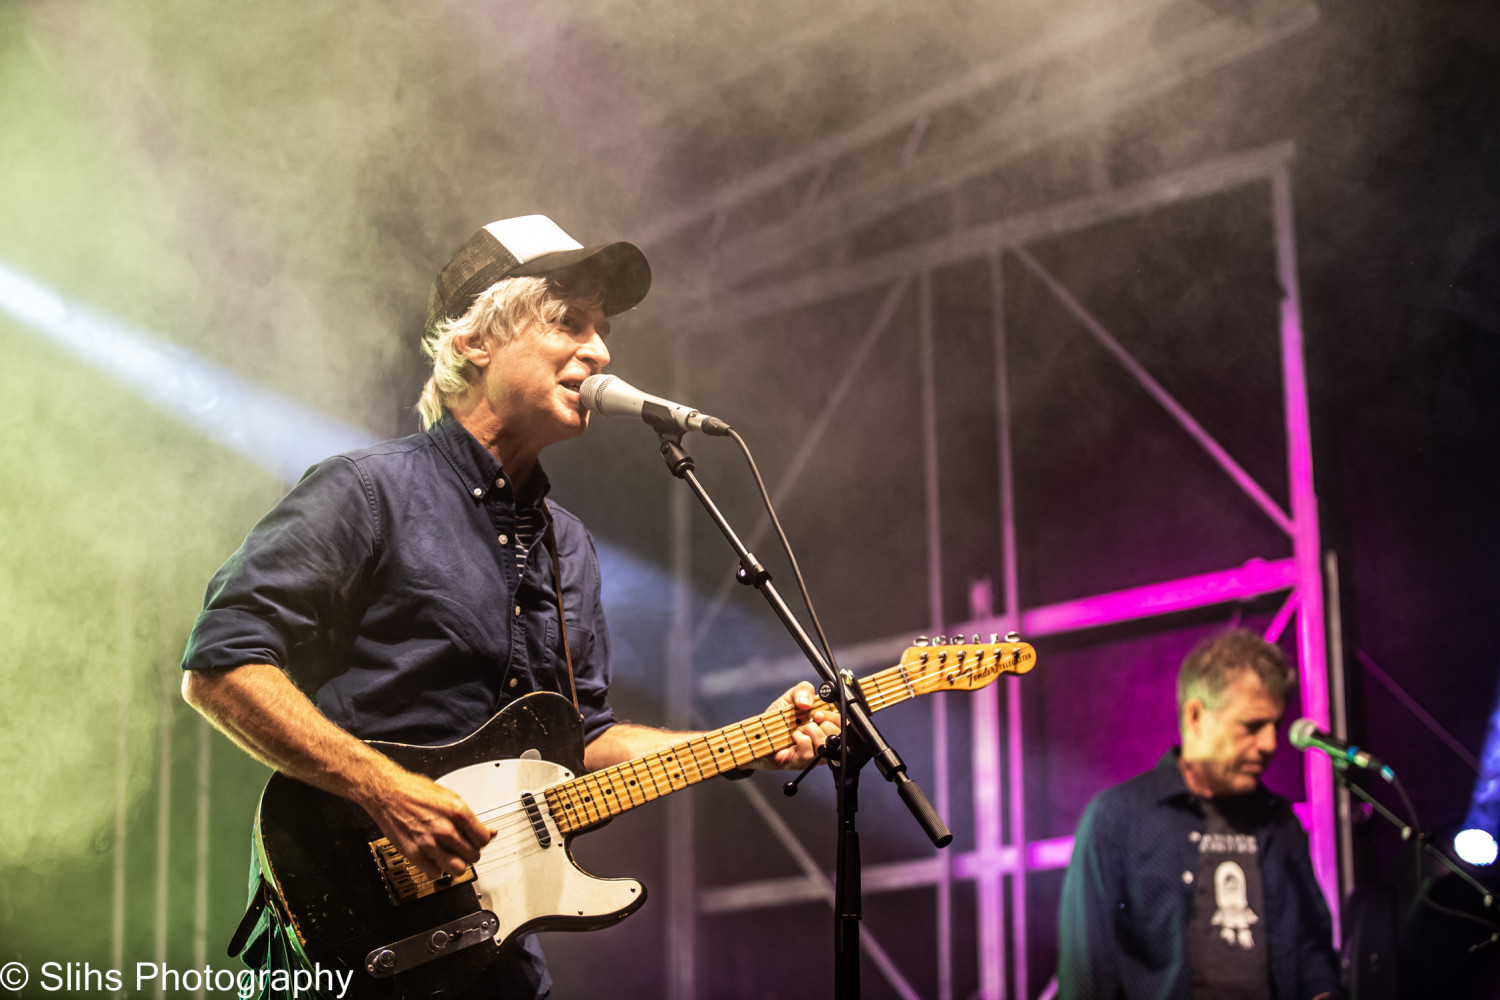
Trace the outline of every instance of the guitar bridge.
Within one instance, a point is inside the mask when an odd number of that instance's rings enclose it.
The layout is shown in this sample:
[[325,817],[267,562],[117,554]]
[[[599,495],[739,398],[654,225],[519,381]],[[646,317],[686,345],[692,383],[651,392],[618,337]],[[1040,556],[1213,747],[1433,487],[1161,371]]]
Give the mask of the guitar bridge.
[[373,978],[382,979],[390,977],[448,954],[491,940],[498,929],[498,917],[488,910],[481,910],[462,918],[371,950],[365,957],[365,969]]
[[398,906],[429,896],[452,886],[475,880],[476,875],[472,866],[459,876],[444,875],[434,879],[422,872],[391,843],[388,838],[382,838],[368,843],[382,877],[392,904]]

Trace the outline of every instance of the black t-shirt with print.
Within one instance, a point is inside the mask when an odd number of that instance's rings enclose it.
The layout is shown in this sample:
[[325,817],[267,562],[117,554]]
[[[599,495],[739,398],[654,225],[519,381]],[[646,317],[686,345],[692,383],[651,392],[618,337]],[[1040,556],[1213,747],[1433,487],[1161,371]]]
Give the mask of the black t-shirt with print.
[[1244,815],[1252,803],[1242,798],[1199,799],[1207,823],[1198,843],[1200,855],[1186,937],[1195,1000],[1269,1000],[1270,994],[1266,948],[1268,941],[1258,847],[1251,818]]

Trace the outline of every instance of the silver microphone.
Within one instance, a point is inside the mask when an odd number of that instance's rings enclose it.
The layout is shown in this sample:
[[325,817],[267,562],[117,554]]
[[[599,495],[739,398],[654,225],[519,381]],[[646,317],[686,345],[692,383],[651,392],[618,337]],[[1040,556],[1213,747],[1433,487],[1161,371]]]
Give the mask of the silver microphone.
[[579,389],[580,396],[586,408],[604,417],[636,417],[659,429],[673,427],[681,431],[700,431],[709,435],[723,436],[729,433],[730,425],[714,417],[703,414],[696,409],[645,393],[613,375],[594,374],[585,379]]
[[1290,743],[1299,750],[1317,749],[1329,755],[1337,763],[1351,765],[1357,768],[1377,771],[1388,782],[1394,778],[1394,772],[1368,752],[1357,746],[1348,743],[1319,730],[1316,721],[1306,717],[1295,720],[1289,727],[1288,734]]

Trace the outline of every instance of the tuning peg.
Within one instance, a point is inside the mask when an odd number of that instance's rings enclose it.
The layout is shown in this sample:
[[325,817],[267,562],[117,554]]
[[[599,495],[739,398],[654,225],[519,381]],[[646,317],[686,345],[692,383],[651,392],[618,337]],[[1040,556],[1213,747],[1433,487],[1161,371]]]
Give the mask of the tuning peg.
[[1012,643],[1019,642],[1021,638],[1017,632],[1013,631],[1008,631],[1005,637],[1006,641]]
[[938,635],[933,637],[932,641],[933,645],[945,645],[947,642],[947,637],[943,635]]
[[926,646],[930,644],[929,636],[919,635],[916,639],[914,643],[915,646]]
[[976,645],[980,644],[980,634],[976,633],[972,635],[972,644]]
[[1000,641],[1000,636],[996,633],[991,633],[989,641],[990,644],[998,644]]

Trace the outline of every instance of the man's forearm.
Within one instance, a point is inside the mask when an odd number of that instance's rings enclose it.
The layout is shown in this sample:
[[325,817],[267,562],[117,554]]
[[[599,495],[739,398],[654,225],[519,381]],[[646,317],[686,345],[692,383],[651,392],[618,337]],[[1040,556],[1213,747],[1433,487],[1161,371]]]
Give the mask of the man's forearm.
[[[838,713],[827,706],[815,710],[817,703],[811,683],[803,682],[790,689],[768,707],[767,713],[781,713],[794,724],[787,745],[743,766],[768,769],[799,769],[814,760],[817,748],[841,727]],[[585,748],[585,767],[591,771],[621,763],[703,735],[698,732],[685,732],[657,729],[630,723],[618,723],[605,731]]]
[[658,729],[627,722],[613,724],[585,747],[585,766],[588,771],[594,771],[649,754],[700,735],[696,733]]
[[458,874],[479,859],[479,849],[493,837],[458,794],[400,766],[331,722],[278,668],[262,663],[222,670],[185,672],[183,697],[228,736],[262,762],[312,786],[352,800],[366,810],[385,835],[410,859],[429,875]]
[[267,664],[255,664],[225,670],[184,671],[183,698],[244,750],[272,768],[328,792],[361,802],[375,793],[378,782],[388,778],[397,765],[330,721],[278,668]]

